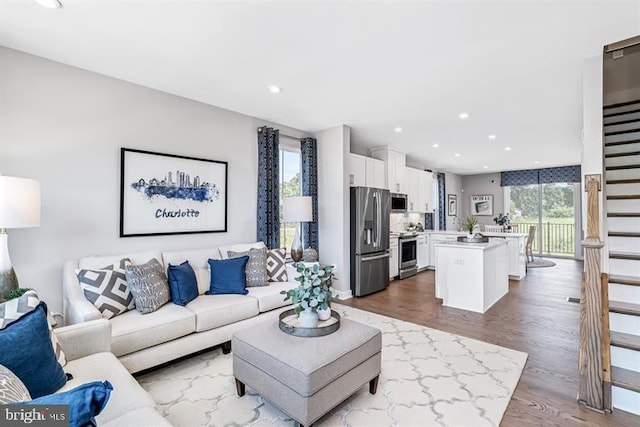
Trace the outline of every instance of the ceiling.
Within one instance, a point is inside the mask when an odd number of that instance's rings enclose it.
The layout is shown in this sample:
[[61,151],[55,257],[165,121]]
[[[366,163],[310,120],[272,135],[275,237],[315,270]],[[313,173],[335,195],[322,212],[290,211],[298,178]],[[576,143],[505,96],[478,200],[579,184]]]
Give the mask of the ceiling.
[[[640,1],[520,1],[322,1],[63,1],[62,9],[45,9],[31,0],[12,1],[0,0],[0,45],[309,132],[344,124],[351,126],[352,144],[359,152],[370,146],[388,145],[405,151],[412,164],[464,174],[575,164],[580,162],[582,115],[582,75],[584,58],[601,53],[603,45],[640,34]],[[269,93],[267,85],[281,85],[282,93]],[[465,121],[457,116],[463,111],[471,114]]]

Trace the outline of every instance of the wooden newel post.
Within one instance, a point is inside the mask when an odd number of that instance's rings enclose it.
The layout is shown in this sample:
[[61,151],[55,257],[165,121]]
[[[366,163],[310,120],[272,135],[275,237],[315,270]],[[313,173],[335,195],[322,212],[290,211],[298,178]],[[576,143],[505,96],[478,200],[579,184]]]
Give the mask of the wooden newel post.
[[601,271],[600,265],[601,259],[601,250],[604,244],[600,239],[599,208],[600,175],[586,175],[585,180],[587,195],[587,237],[582,243],[585,253],[585,269],[582,282],[580,306],[579,372],[579,384],[578,401],[591,409],[602,411],[606,410],[603,383],[603,333]]

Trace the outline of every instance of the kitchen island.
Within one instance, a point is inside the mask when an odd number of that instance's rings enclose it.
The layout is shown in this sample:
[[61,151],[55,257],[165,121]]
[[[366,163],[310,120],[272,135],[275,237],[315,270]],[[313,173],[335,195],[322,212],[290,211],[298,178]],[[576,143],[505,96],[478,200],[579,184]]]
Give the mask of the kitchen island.
[[443,305],[482,313],[486,311],[508,292],[509,278],[507,261],[508,257],[508,245],[506,239],[493,239],[486,243],[466,243],[448,240],[434,244],[436,255],[435,276],[435,297],[443,299]]

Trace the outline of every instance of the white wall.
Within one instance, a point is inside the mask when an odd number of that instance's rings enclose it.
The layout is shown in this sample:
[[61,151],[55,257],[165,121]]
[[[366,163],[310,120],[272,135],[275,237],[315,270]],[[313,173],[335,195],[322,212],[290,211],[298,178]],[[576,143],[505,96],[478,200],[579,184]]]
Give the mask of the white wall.
[[[61,270],[65,261],[92,254],[110,254],[151,249],[175,249],[213,247],[227,243],[256,241],[257,127],[265,124],[261,120],[171,95],[5,48],[0,47],[0,174],[40,180],[42,188],[42,220],[39,228],[9,230],[10,253],[21,286],[35,288],[54,311],[62,311]],[[218,160],[228,161],[228,232],[187,235],[119,238],[120,146]],[[299,131],[278,126],[283,132],[293,136],[302,135]]]
[[462,206],[462,214],[461,219],[470,216],[470,196],[475,195],[493,195],[493,215],[487,216],[475,216],[478,220],[479,224],[488,225],[495,225],[493,218],[500,213],[505,213],[504,202],[504,190],[500,185],[501,173],[489,173],[491,174],[470,175],[462,177],[463,196],[461,204],[459,200],[459,207]]
[[319,242],[319,258],[321,263],[333,263],[337,264],[336,276],[337,280],[332,284],[342,299],[351,295],[350,288],[349,196],[348,162],[350,149],[350,128],[342,125],[315,133],[317,140],[318,156]]
[[449,172],[445,172],[445,200],[440,202],[447,204],[447,194],[453,194],[457,195],[458,205],[458,214],[457,218],[452,216],[446,216],[446,229],[456,231],[460,228],[460,224],[463,223],[466,218],[462,209],[460,202],[463,198],[467,196],[467,193],[462,191],[462,176]]

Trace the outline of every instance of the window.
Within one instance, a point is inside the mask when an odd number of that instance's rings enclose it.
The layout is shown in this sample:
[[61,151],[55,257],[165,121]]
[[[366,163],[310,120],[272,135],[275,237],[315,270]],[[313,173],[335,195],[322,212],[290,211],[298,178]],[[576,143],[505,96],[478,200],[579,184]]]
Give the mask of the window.
[[279,179],[280,199],[280,246],[289,249],[295,233],[295,227],[299,227],[300,223],[285,223],[283,220],[283,211],[282,207],[284,198],[288,197],[301,195],[301,157],[299,148],[288,147],[281,144],[280,149],[280,175]]

